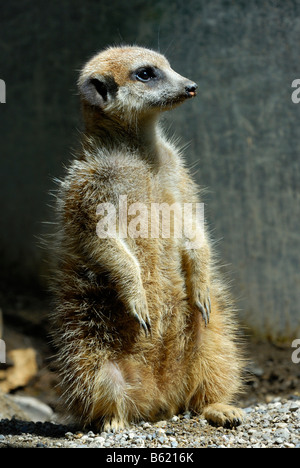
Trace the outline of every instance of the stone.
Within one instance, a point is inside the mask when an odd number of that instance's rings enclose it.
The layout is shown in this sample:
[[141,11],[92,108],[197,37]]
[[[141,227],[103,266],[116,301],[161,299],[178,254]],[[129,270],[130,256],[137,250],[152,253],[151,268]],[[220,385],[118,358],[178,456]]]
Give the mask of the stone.
[[0,388],[5,394],[19,387],[23,387],[27,385],[30,380],[36,375],[38,370],[36,354],[35,350],[32,348],[25,348],[23,349],[16,349],[10,350],[7,354],[8,359],[11,361],[12,365],[5,369],[0,371]]
[[54,414],[52,409],[47,405],[39,400],[35,398],[27,396],[12,395],[11,397],[25,413],[31,421],[36,422],[40,421],[42,422],[49,421],[53,418]]
[[3,419],[10,419],[14,417],[15,417],[22,420],[29,421],[30,418],[28,416],[13,399],[10,395],[7,395],[3,394],[0,390],[0,420]]

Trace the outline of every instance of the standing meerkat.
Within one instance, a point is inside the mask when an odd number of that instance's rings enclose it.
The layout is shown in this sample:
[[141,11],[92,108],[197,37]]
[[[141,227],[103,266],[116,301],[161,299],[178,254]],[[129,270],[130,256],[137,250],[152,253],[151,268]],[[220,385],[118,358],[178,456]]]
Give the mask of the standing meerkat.
[[[172,207],[199,203],[199,190],[189,174],[179,149],[163,135],[159,123],[161,112],[171,109],[196,95],[197,85],[173,71],[165,57],[151,50],[131,46],[108,48],[91,59],[81,71],[78,83],[85,127],[81,148],[69,168],[57,191],[58,230],[56,236],[56,265],[53,285],[56,301],[53,317],[53,339],[56,346],[64,398],[69,411],[84,425],[91,425],[108,430],[118,429],[140,419],[157,420],[188,410],[202,413],[205,418],[215,424],[233,426],[241,423],[242,411],[230,404],[241,386],[242,361],[236,341],[236,328],[232,306],[226,288],[219,277],[212,259],[209,237],[199,224],[193,231],[201,241],[194,245],[188,234],[177,236],[174,228],[177,217],[174,210],[173,223],[168,235],[149,235],[149,229],[156,228],[151,208]],[[99,234],[99,226],[110,207],[119,207],[126,197],[126,207],[146,207],[146,217],[138,224],[141,208],[133,210],[124,221],[116,208],[110,219],[116,221],[115,231]],[[136,224],[135,235],[129,235],[129,227],[133,220]]]

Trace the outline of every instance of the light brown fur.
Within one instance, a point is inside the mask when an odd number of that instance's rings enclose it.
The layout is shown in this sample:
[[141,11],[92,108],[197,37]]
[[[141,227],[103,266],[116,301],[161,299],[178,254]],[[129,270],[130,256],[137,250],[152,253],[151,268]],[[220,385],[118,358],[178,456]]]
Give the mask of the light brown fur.
[[[82,70],[79,80],[85,126],[81,150],[70,166],[57,192],[58,228],[55,251],[57,261],[53,283],[57,306],[53,315],[53,339],[58,349],[58,360],[67,407],[85,426],[90,424],[110,430],[121,428],[141,418],[151,420],[168,417],[188,409],[199,412],[215,424],[237,425],[242,419],[241,411],[229,405],[241,385],[242,360],[236,341],[237,332],[231,301],[226,287],[219,277],[211,251],[211,243],[206,232],[200,249],[187,249],[186,239],[179,239],[172,235],[168,238],[129,238],[98,239],[96,228],[99,218],[97,207],[99,203],[110,202],[117,206],[120,195],[126,195],[128,203],[140,202],[149,207],[154,203],[195,203],[200,201],[197,188],[184,164],[182,156],[176,146],[164,137],[158,125],[158,118],[162,110],[168,110],[195,94],[179,91],[192,83],[173,71],[164,57],[152,51],[134,47],[108,49],[94,57]],[[167,74],[152,88],[136,79],[133,70],[150,63]],[[161,106],[153,104],[158,95],[163,102]],[[91,79],[97,80],[98,94]]]

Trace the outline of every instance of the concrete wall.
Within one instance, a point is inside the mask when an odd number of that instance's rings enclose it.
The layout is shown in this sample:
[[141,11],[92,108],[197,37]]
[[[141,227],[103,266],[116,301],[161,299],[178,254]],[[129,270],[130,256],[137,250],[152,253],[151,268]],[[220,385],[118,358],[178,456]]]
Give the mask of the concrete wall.
[[166,54],[177,71],[199,82],[199,96],[168,116],[167,124],[190,145],[186,152],[189,163],[195,164],[197,182],[209,189],[206,198],[206,212],[221,259],[230,275],[242,317],[252,329],[264,336],[288,337],[300,334],[300,234],[300,190],[299,137],[300,106],[291,101],[291,82],[300,76],[300,1],[186,0],[119,1],[115,0],[54,0],[50,2],[31,0],[11,0],[0,5],[0,78],[6,82],[6,104],[0,104],[0,133],[1,181],[0,279],[5,291],[40,285],[44,270],[43,251],[38,248],[36,238],[43,230],[41,222],[50,216],[48,191],[53,187],[50,177],[62,175],[63,164],[69,160],[71,147],[76,146],[77,130],[80,126],[78,101],[75,84],[78,70],[86,59],[106,45],[120,43],[136,43],[157,49]]

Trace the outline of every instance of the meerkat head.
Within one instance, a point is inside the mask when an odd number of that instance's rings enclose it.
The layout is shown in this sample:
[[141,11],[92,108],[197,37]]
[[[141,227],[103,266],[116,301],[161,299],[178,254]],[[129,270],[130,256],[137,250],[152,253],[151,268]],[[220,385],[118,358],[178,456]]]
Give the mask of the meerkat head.
[[83,104],[108,115],[128,119],[133,115],[137,117],[151,115],[170,109],[196,95],[197,84],[183,77],[174,71],[165,57],[158,53],[148,49],[127,46],[129,47],[116,47],[110,48],[93,57],[84,67],[80,75],[78,83]]

